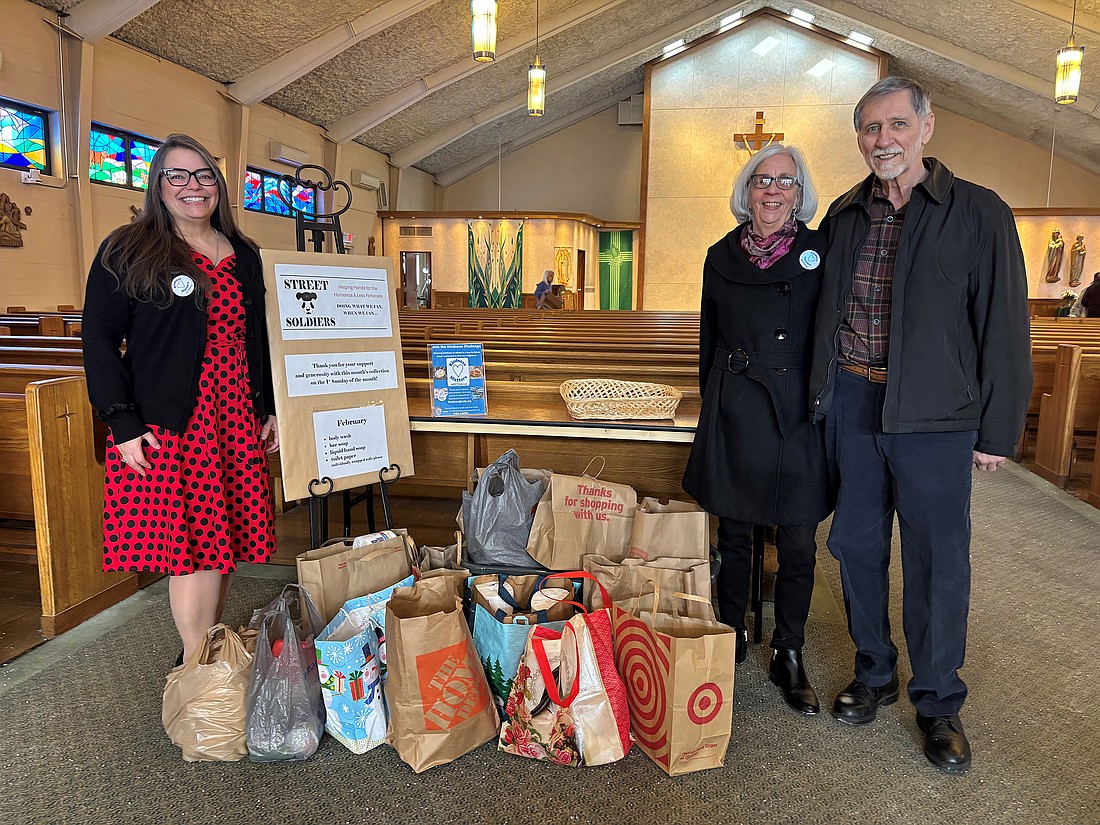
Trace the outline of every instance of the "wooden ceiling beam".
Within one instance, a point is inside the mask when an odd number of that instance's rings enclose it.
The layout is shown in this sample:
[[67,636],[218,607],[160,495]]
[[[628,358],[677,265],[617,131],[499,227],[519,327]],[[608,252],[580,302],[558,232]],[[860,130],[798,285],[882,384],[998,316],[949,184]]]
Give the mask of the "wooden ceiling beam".
[[93,44],[102,40],[156,4],[157,0],[85,0],[74,7],[64,22],[65,26],[80,36],[85,42]]

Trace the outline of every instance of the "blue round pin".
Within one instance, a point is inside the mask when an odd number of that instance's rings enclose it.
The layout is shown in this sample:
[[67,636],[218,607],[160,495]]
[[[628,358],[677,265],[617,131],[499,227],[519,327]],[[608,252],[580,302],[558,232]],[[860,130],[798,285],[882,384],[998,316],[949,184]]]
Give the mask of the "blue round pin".
[[821,261],[821,256],[815,250],[806,250],[799,256],[799,264],[805,269],[809,270],[816,269],[819,265]]

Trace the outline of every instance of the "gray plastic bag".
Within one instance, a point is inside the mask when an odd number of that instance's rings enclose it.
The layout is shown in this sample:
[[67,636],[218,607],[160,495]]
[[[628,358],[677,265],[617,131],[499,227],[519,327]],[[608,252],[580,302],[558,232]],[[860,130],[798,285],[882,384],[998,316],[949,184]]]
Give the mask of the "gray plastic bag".
[[[307,591],[294,584],[288,584],[277,599],[253,615],[252,623],[259,631],[247,697],[245,727],[246,739],[250,760],[258,761],[304,760],[317,750],[324,730],[325,714],[319,681],[314,639],[323,627],[323,623]],[[297,607],[298,618],[293,617]]]
[[533,510],[545,491],[545,481],[526,479],[520,469],[520,459],[515,450],[509,450],[485,469],[477,483],[473,493],[462,491],[463,521],[466,535],[468,560],[480,565],[542,568],[526,551],[533,519]]

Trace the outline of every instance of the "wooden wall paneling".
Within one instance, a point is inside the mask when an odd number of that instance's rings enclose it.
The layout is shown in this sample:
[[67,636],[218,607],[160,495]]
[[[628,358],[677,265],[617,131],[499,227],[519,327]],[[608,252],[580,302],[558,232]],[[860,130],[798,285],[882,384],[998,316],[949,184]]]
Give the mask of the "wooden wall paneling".
[[138,587],[138,575],[102,572],[102,517],[103,467],[95,461],[92,413],[83,376],[32,383],[25,390],[42,606],[42,632],[50,639],[134,593]]

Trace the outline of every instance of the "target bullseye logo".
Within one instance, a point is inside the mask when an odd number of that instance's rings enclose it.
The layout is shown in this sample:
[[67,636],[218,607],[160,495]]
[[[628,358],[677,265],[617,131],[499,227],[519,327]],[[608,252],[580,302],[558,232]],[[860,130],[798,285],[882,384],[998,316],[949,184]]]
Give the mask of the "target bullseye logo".
[[708,682],[698,687],[689,698],[687,710],[689,719],[696,725],[704,725],[715,719],[723,704],[723,699],[721,691],[718,685],[712,682]]
[[661,640],[641,621],[631,618],[620,618],[616,624],[616,661],[628,691],[632,729],[640,746],[653,752],[654,757],[667,765],[668,733],[666,726],[668,707],[665,686],[669,676],[669,658]]

